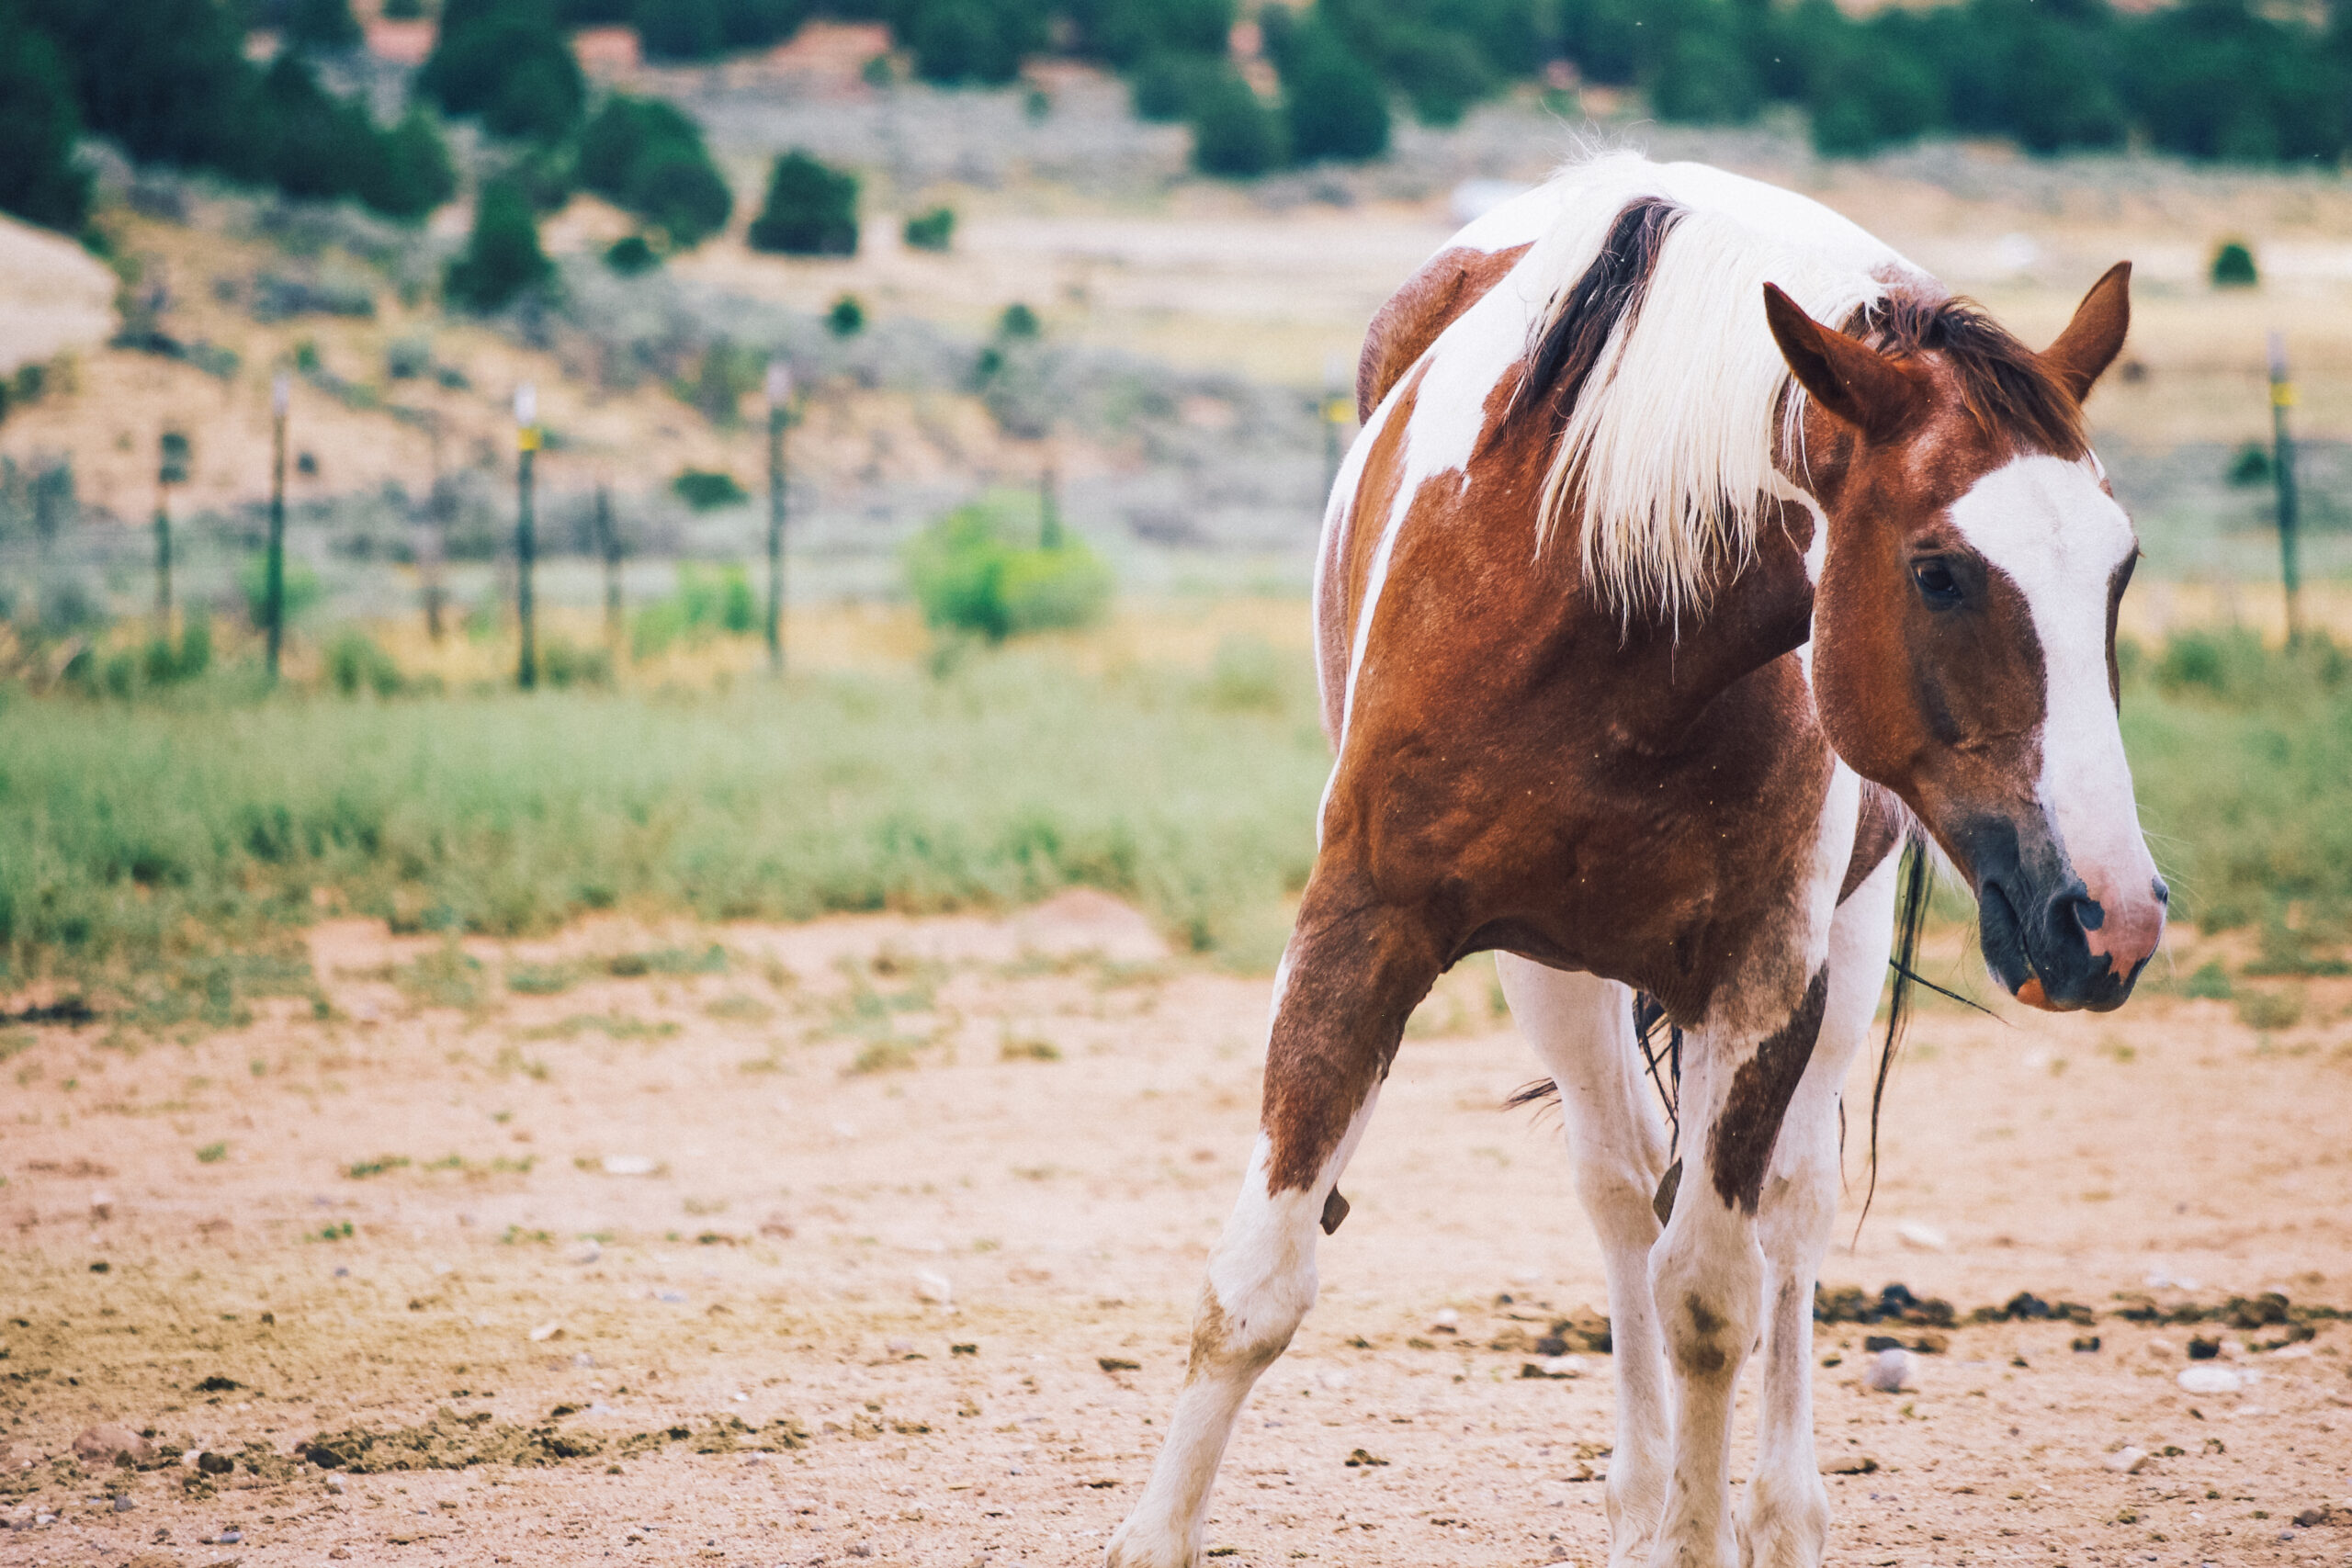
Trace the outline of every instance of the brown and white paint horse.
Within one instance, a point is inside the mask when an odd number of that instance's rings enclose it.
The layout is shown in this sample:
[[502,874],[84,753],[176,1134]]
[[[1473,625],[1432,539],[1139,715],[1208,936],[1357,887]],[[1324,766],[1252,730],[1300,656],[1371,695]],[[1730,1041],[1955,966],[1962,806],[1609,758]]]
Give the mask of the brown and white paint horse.
[[[1259,1139],[1238,1201],[1208,1267],[1185,1382],[1148,1490],[1108,1548],[1114,1568],[1174,1568],[1198,1561],[1207,1499],[1231,1427],[1256,1377],[1284,1349],[1316,1294],[1316,1245],[1346,1213],[1338,1188],[1414,1007],[1450,964],[1494,949],[1510,1007],[1560,1095],[1576,1185],[1605,1251],[1620,1406],[1606,1493],[1614,1565],[1818,1564],[1828,1521],[1811,1438],[1811,1303],[1839,1187],[1838,1099],[1887,973],[1901,839],[1923,832],[1976,889],[1988,967],[2019,999],[2046,1010],[2119,1007],[2162,936],[2165,891],[2142,840],[2117,721],[2112,635],[2137,542],[2084,438],[2080,404],[2125,338],[2129,267],[2102,276],[2053,344],[2036,355],[1863,230],[1807,199],[1711,169],[1616,155],[1581,164],[1474,223],[1404,287],[1372,323],[1357,386],[1364,423],[1328,510],[1315,602],[1327,726],[1339,756],[1321,809],[1319,853],[1277,982]],[[1684,1032],[1679,1196],[1634,1035],[1637,993]],[[1759,1457],[1737,1519],[1728,1486],[1734,1386],[1761,1344]]]

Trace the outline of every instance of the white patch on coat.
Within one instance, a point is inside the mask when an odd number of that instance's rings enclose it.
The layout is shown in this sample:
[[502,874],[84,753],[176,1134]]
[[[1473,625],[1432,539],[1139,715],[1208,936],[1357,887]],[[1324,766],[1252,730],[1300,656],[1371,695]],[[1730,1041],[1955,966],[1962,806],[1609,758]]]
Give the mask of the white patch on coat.
[[2107,652],[2108,602],[2113,574],[2137,547],[2128,516],[2102,488],[2094,463],[2030,455],[1986,474],[1948,510],[1953,525],[1974,549],[2012,581],[2026,600],[2043,661],[2046,707],[2040,737],[2043,768],[2037,790],[2063,852],[2095,898],[2145,897],[2157,874],[2142,833],[2109,682]]
[[[1487,397],[1523,353],[1531,323],[1545,292],[1531,265],[1532,253],[1451,322],[1391,390],[1357,441],[1356,451],[1369,453],[1376,426],[1385,422],[1403,388],[1413,387],[1414,404],[1408,425],[1395,451],[1396,486],[1369,570],[1351,642],[1338,739],[1341,749],[1370,632],[1404,523],[1423,483],[1467,467],[1486,422]],[[1338,590],[1327,583],[1318,601],[1318,618],[1328,612]]]

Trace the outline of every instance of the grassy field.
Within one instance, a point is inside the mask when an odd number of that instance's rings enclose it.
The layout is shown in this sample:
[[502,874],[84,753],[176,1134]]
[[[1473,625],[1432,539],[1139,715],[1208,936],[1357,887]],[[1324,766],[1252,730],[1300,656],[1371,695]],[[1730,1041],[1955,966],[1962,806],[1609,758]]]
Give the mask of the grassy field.
[[[122,992],[160,1019],[232,1005],[223,992],[306,983],[292,932],[326,911],[381,916],[397,928],[521,935],[606,908],[712,919],[1011,906],[1082,883],[1136,900],[1182,944],[1240,966],[1270,965],[1313,856],[1312,814],[1328,766],[1305,652],[1234,634],[1195,660],[1086,659],[1083,647],[1023,648],[703,688],[343,698],[316,692],[259,696],[235,670],[140,701],[15,694],[0,700],[0,946],[12,984],[53,976]],[[2352,821],[2341,808],[2352,761],[2352,681],[2332,644],[2290,659],[2247,634],[2187,633],[2127,658],[2126,728],[2148,827],[2184,916],[2210,929],[2251,928],[2273,968],[2329,964],[2352,910]]]

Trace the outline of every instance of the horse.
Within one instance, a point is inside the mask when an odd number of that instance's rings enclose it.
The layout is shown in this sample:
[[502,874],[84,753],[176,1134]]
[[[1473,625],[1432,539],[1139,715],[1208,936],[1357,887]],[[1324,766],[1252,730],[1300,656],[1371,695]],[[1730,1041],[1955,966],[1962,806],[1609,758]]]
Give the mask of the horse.
[[[1319,807],[1317,855],[1275,979],[1259,1135],[1198,1299],[1186,1375],[1146,1490],[1106,1549],[1109,1568],[1182,1568],[1200,1561],[1206,1504],[1231,1427],[1256,1378],[1284,1350],[1317,1293],[1316,1247],[1347,1214],[1338,1183],[1367,1125],[1409,1014],[1450,964],[1492,950],[1510,1010],[1560,1099],[1575,1188],[1604,1252],[1618,1404],[1604,1495],[1613,1568],[1810,1568],[1823,1561],[1830,1511],[1813,1450],[1810,1359],[1814,1288],[1839,1191],[1841,1089],[1882,995],[1901,901],[1915,933],[1923,885],[1898,871],[1911,842],[1973,888],[1987,970],[2019,1002],[2048,1010],[2120,1007],[2163,937],[2167,892],[2143,840],[2119,727],[2115,629],[2138,540],[2085,435],[2082,405],[2129,330],[2129,263],[2098,278],[2056,340],[2038,354],[1880,240],[1812,200],[1716,169],[1618,154],[1580,162],[1468,225],[1390,299],[1369,325],[1356,383],[1362,425],[1326,509],[1313,599],[1323,719],[1337,758]],[[1656,1014],[1683,1034],[1675,1152],[1644,1080],[1642,1041]],[[1761,1354],[1758,1463],[1737,1510],[1729,1485],[1735,1388],[1751,1352]]]

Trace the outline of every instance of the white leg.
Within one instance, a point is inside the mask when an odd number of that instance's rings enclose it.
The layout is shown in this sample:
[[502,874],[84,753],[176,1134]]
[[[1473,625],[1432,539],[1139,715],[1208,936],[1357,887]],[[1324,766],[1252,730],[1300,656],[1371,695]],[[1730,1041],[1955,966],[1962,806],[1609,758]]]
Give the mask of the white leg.
[[1812,1396],[1813,1292],[1835,1217],[1840,1187],[1839,1104],[1854,1057],[1869,1037],[1890,953],[1900,854],[1891,854],[1838,908],[1832,922],[1827,1002],[1815,1052],[1783,1120],[1759,1208],[1759,1236],[1767,1269],[1767,1334],[1761,1382],[1758,1461],[1747,1495],[1742,1561],[1746,1568],[1818,1568],[1826,1552],[1829,1502],[1815,1461]]
[[1665,1496],[1669,1442],[1669,1414],[1663,1343],[1650,1284],[1648,1256],[1661,1230],[1652,1203],[1668,1163],[1668,1131],[1640,1062],[1632,1015],[1633,993],[1623,984],[1547,968],[1509,954],[1497,954],[1498,972],[1515,1020],[1559,1089],[1577,1190],[1603,1248],[1618,1395],[1614,1447],[1605,1486],[1613,1568],[1645,1561],[1656,1534]]
[[1208,1498],[1235,1421],[1257,1378],[1284,1351],[1317,1293],[1316,1249],[1324,1203],[1368,1121],[1377,1091],[1358,1111],[1323,1180],[1311,1189],[1269,1192],[1272,1140],[1261,1134],[1239,1196],[1210,1263],[1195,1318],[1187,1376],[1146,1492],[1110,1541],[1105,1568],[1193,1568],[1201,1559]]
[[1187,1377],[1147,1490],[1110,1543],[1105,1568],[1193,1568],[1200,1558],[1208,1497],[1234,1422],[1256,1379],[1284,1349],[1317,1294],[1316,1247],[1328,1203],[1337,1220],[1336,1185],[1366,1126],[1406,1020],[1442,965],[1439,946],[1417,920],[1368,900],[1344,872],[1329,878],[1319,864],[1276,982],[1275,1013],[1265,1073],[1261,1133],[1239,1196],[1211,1261],[1196,1315]]

